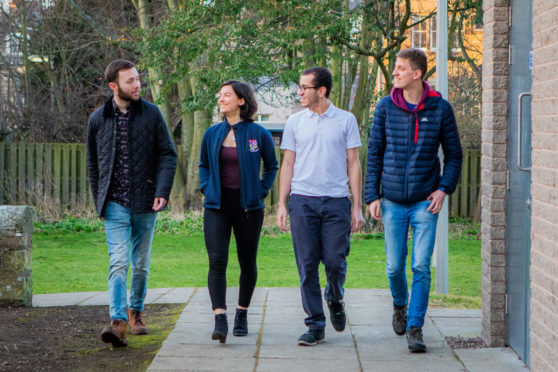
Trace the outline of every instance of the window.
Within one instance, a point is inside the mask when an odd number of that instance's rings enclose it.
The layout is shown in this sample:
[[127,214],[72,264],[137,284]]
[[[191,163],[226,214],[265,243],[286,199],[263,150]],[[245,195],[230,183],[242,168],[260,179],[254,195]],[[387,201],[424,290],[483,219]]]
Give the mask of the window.
[[266,122],[270,121],[270,114],[257,114],[256,117],[256,121],[259,122]]
[[9,34],[5,36],[3,48],[5,56],[13,58],[22,58],[22,51],[20,43],[21,35],[20,33],[12,33],[14,34]]
[[[433,16],[430,20],[430,49],[433,51],[437,50],[436,49],[437,37],[437,20],[436,16]],[[461,50],[458,43],[457,37],[455,37],[453,41],[452,52],[457,52],[461,51]],[[449,43],[449,38],[448,41]]]
[[[427,49],[427,22],[422,22],[412,27],[411,32],[411,47],[416,48]],[[422,17],[416,16],[412,16],[411,21],[413,24],[423,18]]]
[[436,49],[436,45],[437,39],[436,40],[437,33],[436,35],[437,29],[437,21],[436,16],[433,16],[430,20],[430,49],[433,51],[437,50]]

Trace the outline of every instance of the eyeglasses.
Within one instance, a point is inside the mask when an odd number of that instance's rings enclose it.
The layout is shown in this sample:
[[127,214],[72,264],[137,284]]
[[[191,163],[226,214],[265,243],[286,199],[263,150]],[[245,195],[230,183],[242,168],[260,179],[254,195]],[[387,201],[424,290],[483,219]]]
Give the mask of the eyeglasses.
[[297,84],[298,88],[299,93],[300,92],[304,92],[308,89],[316,89],[319,87],[315,86],[302,86]]

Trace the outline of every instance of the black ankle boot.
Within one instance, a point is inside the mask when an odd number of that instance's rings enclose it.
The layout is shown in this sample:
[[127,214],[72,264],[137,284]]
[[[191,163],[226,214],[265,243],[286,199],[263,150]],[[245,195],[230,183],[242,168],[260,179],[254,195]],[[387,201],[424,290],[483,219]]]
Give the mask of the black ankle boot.
[[225,313],[221,313],[223,314],[216,314],[215,317],[215,328],[212,334],[212,340],[219,340],[220,343],[225,343],[228,331],[228,326],[227,317]]
[[236,308],[236,314],[234,323],[233,334],[235,336],[246,336],[248,332],[247,315],[247,311],[248,310]]

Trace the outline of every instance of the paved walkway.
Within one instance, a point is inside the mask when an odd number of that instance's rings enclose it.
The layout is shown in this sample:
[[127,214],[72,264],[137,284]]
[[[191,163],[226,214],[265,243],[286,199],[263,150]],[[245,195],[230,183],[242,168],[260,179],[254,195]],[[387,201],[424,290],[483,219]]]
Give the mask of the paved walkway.
[[[405,337],[396,336],[391,329],[391,296],[387,290],[348,289],[345,296],[348,325],[343,333],[335,332],[329,323],[326,327],[325,343],[310,347],[297,346],[297,337],[306,330],[303,321],[305,315],[301,307],[299,290],[295,288],[257,288],[249,312],[249,335],[245,337],[234,337],[231,332],[234,319],[237,289],[229,288],[228,293],[229,336],[225,345],[209,339],[213,328],[213,318],[207,288],[149,289],[145,303],[187,303],[173,330],[163,345],[147,371],[321,371],[434,371],[438,372],[453,371],[529,371],[510,348],[458,349],[452,350],[445,341],[445,336],[480,337],[481,321],[479,310],[429,309],[423,330],[428,352],[424,354],[412,354],[408,352]],[[33,306],[94,305],[109,304],[106,291],[33,296]]]

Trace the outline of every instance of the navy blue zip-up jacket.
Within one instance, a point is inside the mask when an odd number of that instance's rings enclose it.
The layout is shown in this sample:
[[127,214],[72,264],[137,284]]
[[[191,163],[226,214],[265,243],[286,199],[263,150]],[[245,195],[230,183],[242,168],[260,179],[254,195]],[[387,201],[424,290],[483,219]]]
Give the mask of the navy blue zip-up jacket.
[[[404,102],[394,102],[394,98],[399,101],[403,100],[401,92],[397,92],[380,100],[376,106],[369,138],[365,192],[365,200],[367,204],[382,197],[397,203],[408,204],[424,200],[433,192],[439,189],[449,195],[455,191],[461,170],[463,154],[453,110],[448,102],[436,91],[431,91],[427,83],[423,82],[426,91],[421,102],[412,111]],[[440,175],[441,171],[438,150],[440,143],[444,154],[444,175]],[[382,187],[382,194],[380,190],[380,183]]]
[[[220,150],[224,140],[231,128],[234,132],[237,148],[240,169],[241,193],[241,207],[247,211],[264,208],[263,200],[272,187],[278,169],[278,165],[273,140],[270,132],[257,123],[243,121],[231,126],[226,120],[207,129],[202,140],[199,168],[200,188],[205,197],[204,204],[205,208],[219,209],[221,205],[221,185],[219,165]],[[260,180],[260,172],[262,159],[264,170]]]

